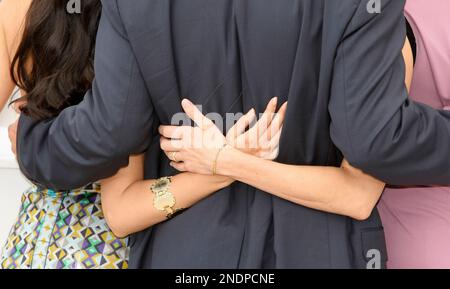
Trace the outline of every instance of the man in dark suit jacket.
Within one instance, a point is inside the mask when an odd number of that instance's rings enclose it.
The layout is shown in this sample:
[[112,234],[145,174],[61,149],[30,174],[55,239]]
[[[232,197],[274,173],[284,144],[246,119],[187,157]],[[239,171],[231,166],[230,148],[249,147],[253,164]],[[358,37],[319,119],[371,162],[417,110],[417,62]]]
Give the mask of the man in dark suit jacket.
[[[169,123],[172,116],[181,111],[180,101],[184,96],[203,106],[204,112],[234,113],[247,111],[254,106],[259,113],[274,95],[290,101],[281,142],[279,162],[291,164],[339,166],[342,154],[355,166],[391,184],[399,185],[422,184],[444,184],[450,182],[450,157],[446,158],[450,151],[450,115],[410,101],[404,83],[404,64],[401,52],[405,39],[404,0],[381,0],[381,14],[369,8],[371,0],[135,0],[109,0],[103,2],[103,13],[99,29],[95,60],[96,77],[92,89],[81,104],[67,109],[51,121],[35,122],[23,115],[19,124],[18,155],[21,169],[32,180],[49,188],[72,189],[112,175],[127,163],[129,155],[147,151],[146,178],[155,178],[175,174],[160,150],[157,126]],[[364,222],[316,211],[287,202],[241,183],[237,183],[218,192],[177,217],[133,236],[131,240],[131,268],[364,268],[374,252],[379,252],[383,267],[386,260],[383,230],[377,212]]]

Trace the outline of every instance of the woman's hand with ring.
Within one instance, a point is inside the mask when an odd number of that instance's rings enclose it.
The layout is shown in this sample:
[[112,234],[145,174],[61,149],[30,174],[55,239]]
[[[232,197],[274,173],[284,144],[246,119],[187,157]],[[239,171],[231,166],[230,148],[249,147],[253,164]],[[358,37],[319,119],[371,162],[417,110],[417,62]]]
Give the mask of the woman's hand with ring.
[[[241,118],[230,130],[225,138],[220,129],[212,121],[202,114],[198,108],[191,102],[183,99],[182,106],[188,117],[194,121],[197,127],[185,126],[162,126],[158,129],[161,135],[161,147],[167,156],[172,161],[171,166],[182,172],[189,172],[201,174],[213,174],[214,169],[217,165],[216,161],[220,161],[218,154],[224,150],[228,151],[236,149],[251,155],[266,159],[273,160],[278,156],[279,148],[279,143],[287,107],[287,103],[283,104],[277,114],[277,98],[273,98],[270,102],[258,122],[252,126],[252,122],[256,121],[256,112],[252,110]],[[226,143],[228,146],[224,147]]]
[[187,171],[202,174],[212,175],[212,169],[218,150],[222,148],[226,142],[226,138],[213,121],[204,116],[196,106],[190,101],[185,99],[182,103],[183,109],[189,118],[193,120],[197,126],[196,127],[186,126],[162,126],[158,129],[161,135],[160,146],[170,160],[172,160],[171,165],[179,171],[183,172]]

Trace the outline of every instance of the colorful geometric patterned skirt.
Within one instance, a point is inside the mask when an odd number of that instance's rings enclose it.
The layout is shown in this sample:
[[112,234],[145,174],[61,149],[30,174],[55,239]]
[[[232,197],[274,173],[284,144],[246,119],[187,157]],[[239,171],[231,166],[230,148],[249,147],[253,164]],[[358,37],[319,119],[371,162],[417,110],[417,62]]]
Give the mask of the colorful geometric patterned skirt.
[[80,190],[65,192],[55,192],[51,190],[43,190],[33,187],[23,195],[21,209],[16,223],[13,227],[8,238],[0,260],[0,268],[7,269],[127,269],[129,252],[128,239],[120,239],[114,236],[107,224],[103,215],[102,211],[99,185],[91,185]]

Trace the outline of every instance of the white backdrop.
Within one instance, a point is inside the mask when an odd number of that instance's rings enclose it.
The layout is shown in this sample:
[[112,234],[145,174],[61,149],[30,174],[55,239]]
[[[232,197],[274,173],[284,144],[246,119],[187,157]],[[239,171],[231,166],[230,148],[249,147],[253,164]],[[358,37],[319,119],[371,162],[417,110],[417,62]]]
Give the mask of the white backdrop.
[[7,128],[17,117],[16,113],[10,109],[5,108],[0,114],[0,252],[4,244],[7,236],[16,218],[19,211],[21,195],[29,186],[29,184],[19,171],[15,158],[11,152],[10,145],[7,133]]

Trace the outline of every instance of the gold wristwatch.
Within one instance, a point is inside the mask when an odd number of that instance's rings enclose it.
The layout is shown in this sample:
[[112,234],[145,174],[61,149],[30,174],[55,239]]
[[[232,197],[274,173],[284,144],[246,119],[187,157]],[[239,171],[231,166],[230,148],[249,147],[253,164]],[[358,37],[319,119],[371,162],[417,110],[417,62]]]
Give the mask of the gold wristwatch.
[[170,191],[171,177],[164,177],[159,179],[151,186],[151,190],[154,195],[153,205],[157,210],[166,212],[167,219],[170,219],[179,213],[184,209],[179,209],[175,210],[174,207],[176,203],[176,199]]

